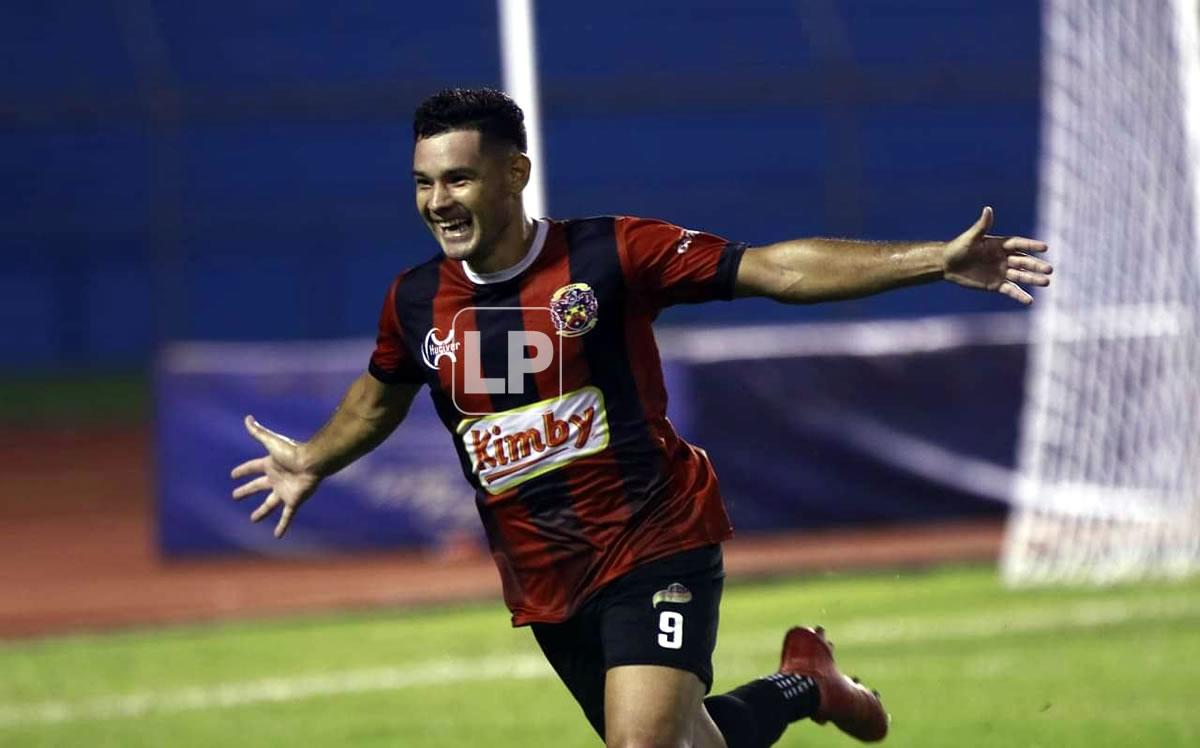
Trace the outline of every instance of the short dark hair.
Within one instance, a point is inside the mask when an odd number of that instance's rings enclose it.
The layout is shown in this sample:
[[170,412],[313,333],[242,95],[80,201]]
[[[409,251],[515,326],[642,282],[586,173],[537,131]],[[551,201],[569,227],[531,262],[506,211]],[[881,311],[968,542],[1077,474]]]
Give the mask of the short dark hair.
[[455,130],[476,130],[485,138],[497,140],[516,146],[523,154],[527,149],[527,139],[522,110],[511,98],[501,91],[488,88],[448,88],[440,91],[422,102],[415,111],[413,123],[414,140],[419,140]]

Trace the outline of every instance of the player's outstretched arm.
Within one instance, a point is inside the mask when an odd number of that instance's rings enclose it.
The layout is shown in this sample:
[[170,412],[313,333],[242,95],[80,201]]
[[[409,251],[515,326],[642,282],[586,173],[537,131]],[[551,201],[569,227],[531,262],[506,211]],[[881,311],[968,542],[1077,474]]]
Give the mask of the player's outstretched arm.
[[282,513],[274,532],[276,537],[282,537],[300,505],[314,493],[321,480],[341,469],[379,445],[403,420],[419,388],[409,384],[386,384],[364,372],[350,387],[328,422],[308,442],[299,442],[264,427],[248,414],[245,419],[246,430],[267,450],[265,456],[244,462],[232,470],[231,477],[235,479],[258,475],[233,491],[233,499],[238,500],[268,490],[267,498],[250,516],[256,523],[282,505]]
[[1001,293],[1025,305],[1034,299],[1021,285],[1048,286],[1052,265],[1029,254],[1045,252],[1046,243],[1029,238],[988,235],[993,221],[993,209],[985,207],[976,223],[949,242],[871,242],[836,239],[799,239],[747,250],[739,267],[735,290],[737,296],[763,296],[787,303],[807,303],[860,297],[892,289],[942,279],[971,288]]

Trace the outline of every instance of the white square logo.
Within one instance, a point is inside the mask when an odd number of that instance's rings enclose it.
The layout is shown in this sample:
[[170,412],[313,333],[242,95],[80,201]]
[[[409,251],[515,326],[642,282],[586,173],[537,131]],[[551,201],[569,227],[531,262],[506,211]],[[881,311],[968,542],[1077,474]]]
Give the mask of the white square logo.
[[[451,329],[446,333],[435,327],[427,333],[422,349],[422,357],[425,364],[436,371],[449,365],[451,374],[451,399],[456,409],[466,416],[482,416],[491,413],[474,406],[480,395],[525,395],[526,376],[555,369],[553,392],[540,392],[542,396],[560,397],[562,393],[563,336],[549,334],[541,330],[553,330],[555,323],[550,307],[468,307],[459,310],[453,318]],[[504,333],[502,371],[495,371],[496,363],[492,361],[491,370],[485,373],[483,360],[484,340],[480,328],[489,328],[494,336],[499,330]],[[476,329],[463,329],[464,316],[469,312],[473,313]],[[516,313],[521,325],[515,329],[504,330],[505,324],[513,320]],[[491,324],[488,320],[502,320],[497,324]]]

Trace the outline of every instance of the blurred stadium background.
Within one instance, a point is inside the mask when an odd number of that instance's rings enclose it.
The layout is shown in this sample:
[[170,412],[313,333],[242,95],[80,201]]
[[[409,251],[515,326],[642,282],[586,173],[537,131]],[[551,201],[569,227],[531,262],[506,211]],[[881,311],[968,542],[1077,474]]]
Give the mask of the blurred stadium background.
[[[310,434],[366,361],[381,297],[396,271],[437,251],[412,208],[410,114],[421,98],[446,85],[503,85],[500,15],[492,0],[444,4],[115,1],[108,4],[48,2],[0,10],[0,176],[0,461],[0,745],[252,744],[454,745],[492,735],[495,745],[590,745],[585,726],[522,632],[509,631],[466,486],[430,409],[419,407],[388,445],[326,485],[281,545],[228,499],[227,469],[256,450],[239,425],[245,411],[287,434]],[[1190,663],[1200,652],[1200,588],[1195,581],[1012,592],[994,573],[1010,508],[1043,482],[1099,480],[1084,468],[1020,481],[1030,345],[1056,329],[999,297],[934,285],[838,304],[794,308],[751,301],[669,309],[660,324],[675,423],[714,458],[740,534],[728,553],[732,582],[717,659],[720,687],[771,668],[779,632],[794,621],[844,626],[842,657],[884,687],[902,745],[1193,745],[1200,737]],[[541,2],[535,13],[543,162],[548,215],[651,215],[757,244],[792,235],[949,239],[992,204],[998,233],[1036,236],[1047,224],[1048,43],[1098,17],[1098,36],[1189,50],[1169,15],[1196,3],[1001,1],[616,2],[604,6]],[[1139,78],[1121,91],[1158,90],[1178,111],[1151,97],[1139,106],[1167,129],[1141,132],[1136,106],[1103,130],[1136,140],[1179,172],[1128,169],[1147,199],[1192,193],[1163,219],[1172,288],[1171,390],[1132,431],[1153,435],[1172,409],[1163,478],[1149,494],[1103,493],[1145,501],[1172,523],[1175,575],[1196,565],[1196,383],[1179,371],[1194,372],[1200,247],[1196,240],[1193,79],[1157,87]],[[1070,508],[1071,527],[1028,519],[1021,558],[1050,558],[1048,531],[1090,541],[1125,515]],[[1105,351],[1131,363],[1120,375],[1145,390],[1140,347]],[[1065,378],[1045,347],[1036,361],[1048,380]],[[1105,47],[1082,32],[1081,70]],[[1121,215],[1156,226],[1135,201]],[[842,744],[811,728],[803,744]],[[1129,242],[1113,228],[1102,243]],[[1132,164],[1158,163],[1137,149]],[[1102,443],[1089,460],[1110,462]]]

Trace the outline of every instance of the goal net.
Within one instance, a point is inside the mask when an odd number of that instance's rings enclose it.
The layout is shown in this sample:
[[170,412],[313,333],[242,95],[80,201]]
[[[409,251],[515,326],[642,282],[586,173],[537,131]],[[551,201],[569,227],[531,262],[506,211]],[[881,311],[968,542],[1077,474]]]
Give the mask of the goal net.
[[1008,583],[1111,582],[1145,577],[1184,575],[1200,567],[1200,145],[1200,59],[1197,0],[1044,0],[1043,117],[1038,236],[1049,242],[1056,267],[1053,286],[1039,298],[1035,311],[1016,494],[1001,562]]

